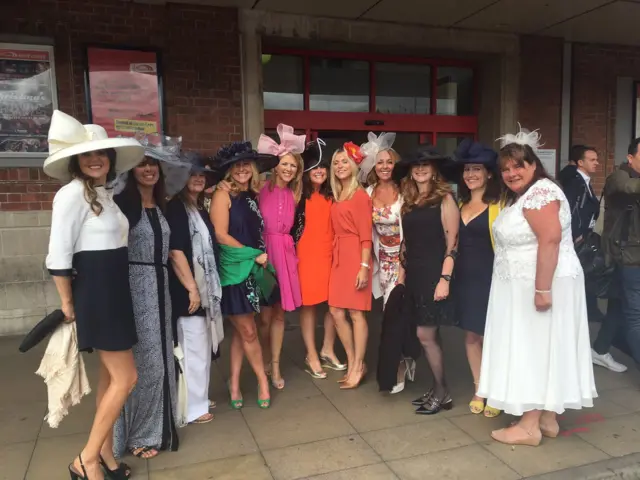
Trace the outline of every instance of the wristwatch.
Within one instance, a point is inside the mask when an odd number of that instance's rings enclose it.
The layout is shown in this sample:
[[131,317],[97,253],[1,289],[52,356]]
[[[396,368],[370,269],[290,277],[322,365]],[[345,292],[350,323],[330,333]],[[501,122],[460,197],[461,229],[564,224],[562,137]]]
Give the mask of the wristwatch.
[[450,282],[452,278],[451,275],[442,275],[439,277],[445,280],[445,281]]

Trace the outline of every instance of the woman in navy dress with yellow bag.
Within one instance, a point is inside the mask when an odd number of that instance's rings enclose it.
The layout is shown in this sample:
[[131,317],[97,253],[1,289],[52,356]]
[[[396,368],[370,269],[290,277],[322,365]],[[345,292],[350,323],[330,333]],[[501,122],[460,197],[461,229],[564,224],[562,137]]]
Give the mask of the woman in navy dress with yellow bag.
[[465,139],[459,146],[454,155],[458,176],[458,192],[460,211],[460,220],[458,254],[455,270],[458,297],[455,302],[456,322],[465,332],[465,347],[474,382],[474,396],[468,406],[473,414],[483,414],[487,417],[494,417],[500,414],[500,410],[485,405],[485,400],[475,394],[479,384],[484,330],[492,276],[494,259],[492,225],[501,210],[501,184],[496,172],[497,152],[471,139]]

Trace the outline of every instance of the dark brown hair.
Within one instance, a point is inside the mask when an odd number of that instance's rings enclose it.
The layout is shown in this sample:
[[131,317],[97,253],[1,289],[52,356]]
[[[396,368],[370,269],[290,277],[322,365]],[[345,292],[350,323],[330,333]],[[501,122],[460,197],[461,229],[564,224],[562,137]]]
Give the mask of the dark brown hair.
[[[488,168],[484,165],[482,165],[485,169],[488,175],[485,191],[482,198],[482,203],[489,204],[497,203],[500,201],[503,191],[503,184],[501,180],[501,175],[497,172],[495,168]],[[461,173],[459,182],[458,183],[458,199],[463,205],[471,201],[471,192],[467,186]]]
[[511,143],[501,148],[499,152],[499,164],[501,171],[509,161],[513,161],[518,167],[523,167],[525,163],[536,167],[531,182],[526,186],[522,192],[517,193],[508,188],[504,188],[503,199],[507,205],[511,205],[521,196],[534,184],[539,180],[544,179],[552,180],[541,161],[530,146]]
[[[144,161],[149,161],[153,162],[157,165],[159,173],[159,178],[153,188],[153,197],[156,204],[163,213],[165,210],[167,199],[164,175],[158,161],[146,156]],[[141,205],[142,199],[133,171],[130,171],[127,178],[126,184],[122,192],[128,196],[130,200],[137,202],[136,205]]]
[[[93,212],[98,216],[102,213],[103,209],[102,204],[98,200],[97,192],[95,188],[94,179],[84,174],[80,168],[78,155],[73,155],[70,159],[68,168],[69,172],[74,179],[76,178],[82,181],[84,188],[84,197],[89,204]],[[107,183],[112,182],[116,177],[116,159],[117,157],[115,149],[107,149],[103,151],[109,159],[109,170],[107,174]]]
[[319,168],[324,168],[326,171],[326,178],[319,188],[318,192],[327,199],[333,199],[333,196],[329,180],[329,167],[323,164],[321,164],[316,167],[308,171],[303,173],[302,182],[302,199],[308,200],[314,192],[314,188],[313,183],[310,178],[311,172]]

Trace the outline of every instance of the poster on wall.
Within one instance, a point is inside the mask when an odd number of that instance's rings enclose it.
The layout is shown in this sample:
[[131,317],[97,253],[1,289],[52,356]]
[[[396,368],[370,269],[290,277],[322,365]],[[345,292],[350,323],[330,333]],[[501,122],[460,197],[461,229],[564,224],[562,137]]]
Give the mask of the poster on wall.
[[86,73],[89,115],[89,121],[105,128],[109,136],[132,136],[138,133],[163,133],[162,96],[162,83],[159,65],[158,52],[154,51],[121,48],[91,47],[87,47],[87,68]]
[[53,47],[48,46],[0,43],[0,157],[44,157],[48,151],[47,137],[53,111],[57,106],[57,98],[55,81]]

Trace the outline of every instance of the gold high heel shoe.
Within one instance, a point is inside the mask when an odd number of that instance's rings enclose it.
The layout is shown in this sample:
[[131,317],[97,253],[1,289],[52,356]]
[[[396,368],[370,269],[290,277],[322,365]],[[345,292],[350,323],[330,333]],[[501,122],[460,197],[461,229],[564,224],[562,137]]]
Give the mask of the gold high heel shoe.
[[351,382],[345,381],[341,384],[339,388],[342,389],[353,389],[358,388],[360,384],[364,381],[367,371],[367,367],[363,364],[362,372],[359,379],[355,382]]

